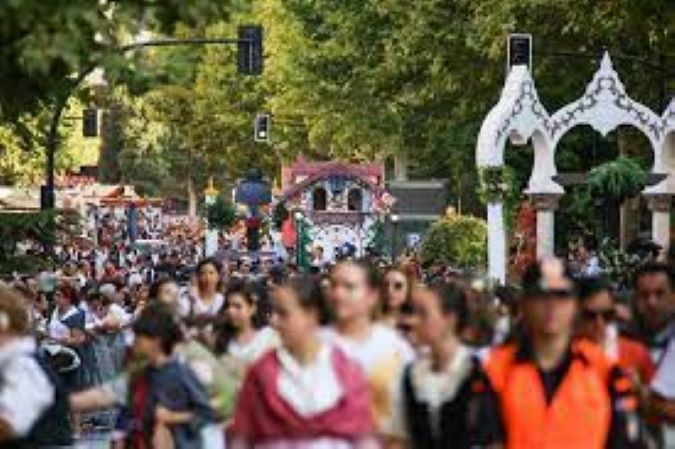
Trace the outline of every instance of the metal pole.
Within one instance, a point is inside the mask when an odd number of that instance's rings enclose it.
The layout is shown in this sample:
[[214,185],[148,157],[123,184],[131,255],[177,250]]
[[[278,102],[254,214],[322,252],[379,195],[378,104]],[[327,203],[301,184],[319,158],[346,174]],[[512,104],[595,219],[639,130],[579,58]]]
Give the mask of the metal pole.
[[392,253],[392,262],[395,263],[397,258],[398,252],[398,220],[395,220],[394,223],[393,230]]
[[302,259],[301,250],[302,231],[301,226],[302,228],[302,222],[301,218],[296,216],[295,218],[296,222],[296,264],[299,270],[301,266]]
[[[74,80],[65,87],[63,94],[56,99],[46,141],[46,162],[45,185],[42,193],[41,205],[43,210],[50,210],[55,208],[55,155],[58,148],[58,130],[63,111],[70,97],[84,80],[100,64],[94,63],[85,68]],[[191,38],[187,39],[165,39],[137,42],[119,47],[116,51],[123,53],[133,50],[149,47],[157,47],[191,45],[226,45],[252,42],[248,39],[223,38]]]

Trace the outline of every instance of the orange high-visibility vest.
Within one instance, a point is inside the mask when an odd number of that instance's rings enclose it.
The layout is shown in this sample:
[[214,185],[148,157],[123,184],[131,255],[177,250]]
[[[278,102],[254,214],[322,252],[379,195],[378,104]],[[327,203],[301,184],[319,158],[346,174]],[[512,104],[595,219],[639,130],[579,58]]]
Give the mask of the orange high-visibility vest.
[[506,433],[506,449],[604,449],[610,428],[612,408],[608,384],[611,365],[600,349],[591,343],[579,341],[572,344],[572,360],[570,368],[551,401],[547,403],[540,375],[534,362],[516,358],[518,347],[514,344],[494,349],[487,359],[485,369],[492,387],[500,399],[500,412]]

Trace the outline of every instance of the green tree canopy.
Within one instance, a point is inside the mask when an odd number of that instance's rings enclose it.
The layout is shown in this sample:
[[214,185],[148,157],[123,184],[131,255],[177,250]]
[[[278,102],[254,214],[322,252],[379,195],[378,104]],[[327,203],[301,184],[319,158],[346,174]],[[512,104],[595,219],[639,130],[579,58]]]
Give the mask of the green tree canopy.
[[130,67],[129,62],[117,49],[142,32],[151,31],[163,34],[172,32],[176,24],[181,22],[198,29],[210,21],[223,19],[231,7],[230,1],[194,0],[187,2],[181,0],[149,1],[138,0],[126,1],[111,0],[103,1],[75,0],[21,0],[0,2],[0,20],[3,24],[0,39],[3,43],[0,53],[0,103],[2,115],[7,119],[15,118],[26,112],[34,112],[45,102],[50,103],[69,84],[71,75],[81,73],[93,65],[104,67],[109,77],[121,73]]
[[[483,118],[498,97],[505,77],[506,36],[511,32],[530,32],[534,38],[533,72],[544,104],[552,110],[576,98],[582,92],[604,49],[608,49],[631,94],[657,110],[664,105],[675,79],[669,47],[675,28],[675,5],[658,0],[628,0],[564,2],[533,0],[343,0],[253,0],[246,2],[179,1],[156,2],[8,1],[0,7],[0,19],[11,25],[3,31],[7,45],[0,50],[0,62],[6,62],[0,102],[7,119],[41,102],[49,103],[69,76],[100,60],[114,89],[124,80],[130,89],[114,99],[121,115],[120,138],[106,141],[103,160],[116,170],[103,170],[156,194],[199,189],[211,175],[222,188],[253,166],[273,176],[280,163],[301,153],[310,158],[384,159],[393,154],[409,154],[413,175],[450,179],[450,197],[460,198],[464,209],[482,209],[476,197],[475,138]],[[235,71],[235,49],[223,46],[149,49],[136,53],[136,58],[121,58],[113,50],[143,29],[176,37],[236,35],[237,24],[258,22],[265,27],[265,73],[259,78],[240,77]],[[607,155],[614,157],[619,144],[630,149],[629,156],[645,152],[645,142],[623,133],[602,140],[593,132],[575,132],[564,138],[558,156],[559,165],[569,171],[588,171],[587,149],[595,139],[606,141]],[[256,144],[252,138],[252,119],[259,111],[272,113],[272,145]],[[532,151],[506,151],[515,170],[514,186],[524,186],[528,180]]]
[[487,255],[487,226],[484,220],[467,215],[453,214],[445,217],[433,224],[423,239],[421,245],[421,258],[424,263],[438,263],[449,264],[456,267],[471,269],[484,266]]

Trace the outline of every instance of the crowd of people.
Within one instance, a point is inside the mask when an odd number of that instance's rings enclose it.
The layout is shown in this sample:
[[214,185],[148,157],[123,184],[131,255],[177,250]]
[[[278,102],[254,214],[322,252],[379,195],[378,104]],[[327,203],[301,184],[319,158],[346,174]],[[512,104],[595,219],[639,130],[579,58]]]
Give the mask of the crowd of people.
[[0,290],[0,447],[43,448],[72,447],[79,436],[93,429],[109,429],[112,448],[399,449],[484,448],[530,449],[675,448],[675,279],[667,265],[646,262],[635,274],[630,298],[618,297],[613,286],[599,275],[573,276],[563,261],[551,257],[528,266],[518,286],[491,289],[441,265],[422,269],[410,261],[388,266],[368,260],[345,259],[306,272],[271,259],[201,260],[193,267],[176,253],[157,258],[127,257],[124,265],[109,260],[97,271],[90,258],[65,258],[60,270],[47,276],[14,276]]

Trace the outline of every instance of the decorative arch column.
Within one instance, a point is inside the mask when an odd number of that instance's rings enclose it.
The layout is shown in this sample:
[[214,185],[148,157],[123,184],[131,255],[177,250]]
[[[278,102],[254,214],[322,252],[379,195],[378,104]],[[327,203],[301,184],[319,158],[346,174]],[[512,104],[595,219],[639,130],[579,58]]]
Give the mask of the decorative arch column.
[[505,283],[506,279],[507,253],[506,236],[506,231],[504,215],[504,206],[502,198],[495,198],[487,203],[488,246],[488,273],[490,278],[498,280],[502,283]]
[[670,245],[670,215],[672,200],[672,195],[669,193],[645,193],[642,195],[646,198],[648,207],[652,214],[652,240],[667,251]]
[[537,193],[529,195],[536,212],[536,254],[538,259],[541,258],[554,255],[555,241],[555,214],[562,194],[558,193]]
[[[545,125],[550,116],[540,102],[533,80],[527,66],[513,66],[508,76],[499,101],[488,114],[483,123],[478,138],[476,153],[477,166],[481,169],[500,167],[504,165],[504,149],[508,140],[515,145],[524,145],[531,140],[535,151],[535,160],[528,187],[528,192],[540,192],[563,193],[563,189],[551,179],[556,173],[549,136]],[[489,200],[487,206],[488,238],[488,277],[505,284],[508,254],[503,198],[498,195]]]
[[[647,199],[653,215],[653,240],[665,248],[669,247],[671,198],[675,193],[675,127],[675,99],[661,116],[630,97],[614,68],[609,54],[605,53],[598,69],[581,97],[550,116],[540,101],[527,66],[513,66],[507,78],[498,103],[490,110],[483,123],[477,140],[476,157],[478,167],[498,167],[504,165],[504,148],[508,139],[515,145],[522,145],[531,140],[535,151],[534,166],[526,192],[531,197],[537,212],[537,257],[553,254],[555,224],[554,213],[564,189],[552,179],[556,174],[555,151],[562,137],[577,125],[589,125],[604,136],[622,125],[630,125],[641,131],[649,140],[654,158],[651,173],[668,175],[663,181],[646,189],[643,194]],[[506,265],[506,238],[503,217],[503,202],[499,199],[488,204],[489,277],[505,281]]]

